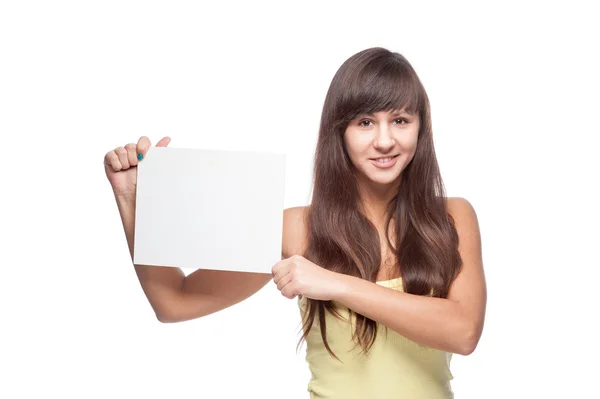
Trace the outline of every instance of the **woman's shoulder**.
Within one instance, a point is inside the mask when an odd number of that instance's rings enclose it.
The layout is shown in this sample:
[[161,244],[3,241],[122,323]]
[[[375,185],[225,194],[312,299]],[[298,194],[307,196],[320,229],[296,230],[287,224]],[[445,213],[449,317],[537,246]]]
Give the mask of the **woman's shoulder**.
[[448,213],[454,217],[454,216],[462,214],[466,212],[474,212],[474,209],[472,205],[466,198],[460,197],[447,197],[446,200]]
[[291,207],[284,210],[283,219],[282,252],[282,257],[287,258],[296,255],[303,255],[307,246],[307,221],[309,206],[299,206],[297,207]]
[[472,204],[466,199],[462,197],[447,197],[447,209],[448,213],[451,217],[458,232],[459,230],[466,229],[470,230],[470,234],[474,233],[478,233],[478,219],[477,214]]

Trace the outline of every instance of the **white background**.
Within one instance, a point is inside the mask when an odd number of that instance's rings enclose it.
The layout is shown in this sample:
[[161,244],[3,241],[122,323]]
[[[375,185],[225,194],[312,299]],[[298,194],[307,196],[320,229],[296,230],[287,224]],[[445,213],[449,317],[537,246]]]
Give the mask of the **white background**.
[[0,297],[0,398],[60,398],[305,398],[309,375],[303,349],[296,355],[299,317],[295,302],[282,298],[272,284],[244,303],[205,318],[178,324],[159,324],[146,300],[133,270],[117,209],[101,163],[106,152],[148,134],[154,144],[165,135],[172,136],[172,147],[280,151],[287,153],[285,206],[306,205],[310,199],[312,159],[323,99],[334,72],[352,54],[372,46],[384,46],[405,55],[417,71],[430,95],[436,148],[448,195],[466,197],[479,215],[489,296],[485,329],[477,350],[467,358],[455,354],[452,365],[456,398],[600,397],[597,383],[598,335],[598,238],[597,161],[599,89],[598,24],[590,2],[398,2],[217,2],[101,1],[3,1],[0,6],[1,259]]

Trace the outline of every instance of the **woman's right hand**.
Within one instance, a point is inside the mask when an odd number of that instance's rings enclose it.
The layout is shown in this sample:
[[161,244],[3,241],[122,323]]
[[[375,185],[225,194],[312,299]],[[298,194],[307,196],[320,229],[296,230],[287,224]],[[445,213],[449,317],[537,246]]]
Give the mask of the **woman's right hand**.
[[[126,196],[135,197],[136,193],[137,175],[136,167],[140,161],[137,154],[141,154],[143,159],[146,155],[151,143],[148,137],[142,135],[137,144],[131,142],[123,147],[118,147],[106,154],[104,160],[105,172],[114,192],[115,196]],[[158,147],[166,147],[169,143],[171,139],[168,137],[164,137],[155,145]]]

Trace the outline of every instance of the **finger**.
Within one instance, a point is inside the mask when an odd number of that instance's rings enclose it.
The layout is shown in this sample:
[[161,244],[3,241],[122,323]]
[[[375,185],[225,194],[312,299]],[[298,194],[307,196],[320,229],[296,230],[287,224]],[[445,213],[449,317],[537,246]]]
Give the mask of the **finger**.
[[122,164],[122,169],[124,170],[129,169],[130,165],[128,160],[127,151],[124,147],[118,147],[114,150],[117,155],[121,164]]
[[119,160],[119,158],[113,149],[105,155],[104,164],[110,166],[114,172],[117,172],[123,169],[122,165]]
[[282,277],[276,282],[277,288],[280,291],[286,286],[293,280],[293,276],[289,273]]
[[146,136],[142,136],[138,141],[137,146],[137,150],[136,148],[137,153],[136,155],[138,160],[142,160],[140,158],[140,155],[142,159],[145,157],[147,152],[151,145],[151,143],[148,137]]
[[158,147],[167,147],[171,139],[170,137],[166,136],[167,137],[163,137],[156,145]]
[[285,262],[283,262],[279,267],[275,274],[274,273],[273,279],[276,283],[280,280],[285,276],[289,275],[291,271],[290,265]]
[[138,164],[137,149],[137,145],[134,143],[128,143],[125,147],[127,154],[128,161],[131,167],[139,165]]
[[284,263],[282,262],[284,261],[283,259],[278,262],[272,267],[272,271],[271,272],[274,277],[276,274],[281,268]]
[[295,285],[292,281],[282,288],[281,293],[283,296],[289,299],[293,299],[295,298],[297,294]]

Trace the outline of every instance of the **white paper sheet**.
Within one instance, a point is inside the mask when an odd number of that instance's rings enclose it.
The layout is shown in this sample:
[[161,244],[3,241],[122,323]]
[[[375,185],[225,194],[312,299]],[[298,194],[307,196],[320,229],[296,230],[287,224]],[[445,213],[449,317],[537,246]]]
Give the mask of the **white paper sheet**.
[[271,273],[271,269],[281,258],[284,200],[285,154],[160,147],[150,147],[143,161],[138,164],[138,173],[134,251],[134,264],[266,273]]

